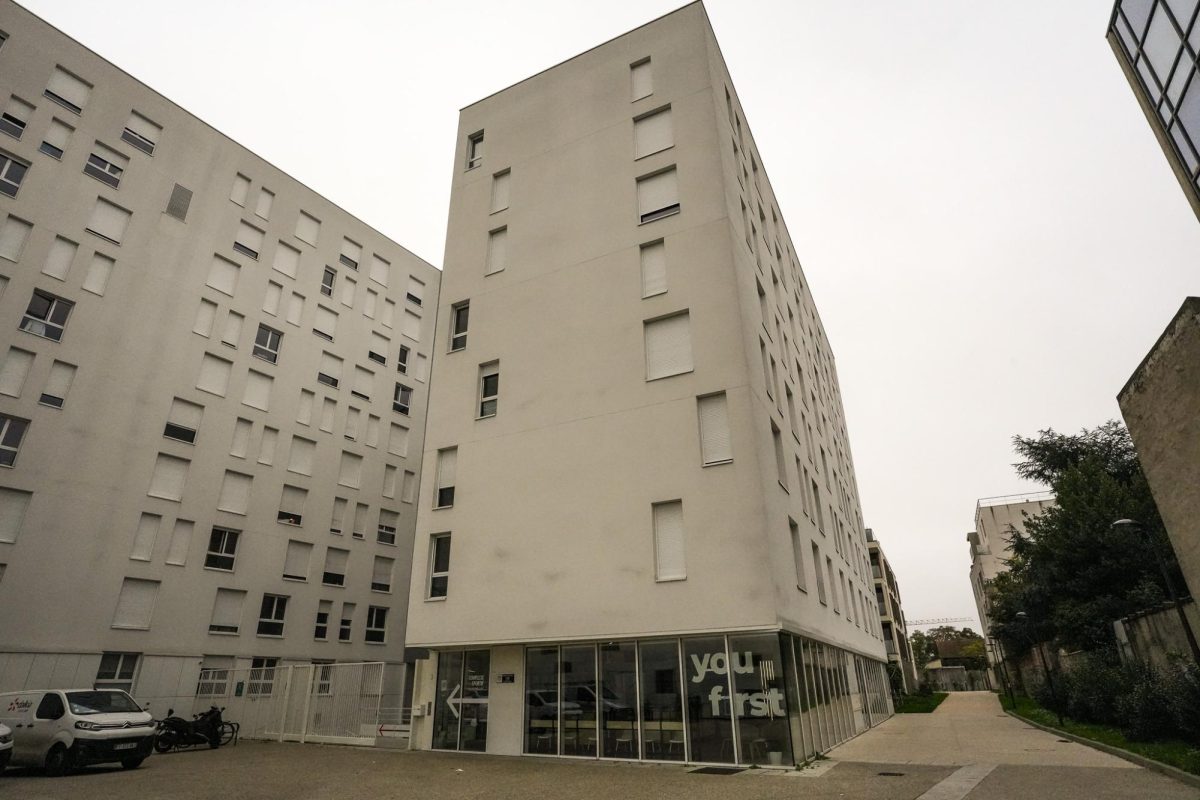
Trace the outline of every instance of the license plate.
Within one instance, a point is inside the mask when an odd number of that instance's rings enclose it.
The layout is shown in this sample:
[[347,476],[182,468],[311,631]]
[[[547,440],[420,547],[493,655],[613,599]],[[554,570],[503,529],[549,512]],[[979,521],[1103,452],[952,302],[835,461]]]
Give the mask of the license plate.
[[113,748],[115,750],[134,749],[138,743],[132,742],[130,743],[123,743],[115,744]]

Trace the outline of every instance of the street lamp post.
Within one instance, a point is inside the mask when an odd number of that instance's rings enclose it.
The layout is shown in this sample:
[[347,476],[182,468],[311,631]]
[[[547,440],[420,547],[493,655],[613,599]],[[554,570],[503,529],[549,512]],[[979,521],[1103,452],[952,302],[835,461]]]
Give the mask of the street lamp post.
[[[1032,635],[1027,632],[1027,637],[1037,652],[1050,693],[1055,706],[1054,710],[1060,726],[1064,725],[1059,698],[1041,642],[1035,642]],[[1029,621],[1028,613],[1019,610],[1015,616],[1024,623]]]
[[1174,605],[1191,651],[1194,662],[1200,666],[1200,649],[1177,593],[1165,560],[1159,547],[1145,526],[1136,520],[1128,519],[1121,519],[1112,523],[1112,527],[1133,527],[1141,533],[1152,551],[1160,569],[1169,598]]
[[989,636],[991,649],[996,659],[1004,685],[1014,711],[1016,710],[1015,698],[1012,686],[1004,659],[1004,653],[1002,645],[998,638],[993,636]]

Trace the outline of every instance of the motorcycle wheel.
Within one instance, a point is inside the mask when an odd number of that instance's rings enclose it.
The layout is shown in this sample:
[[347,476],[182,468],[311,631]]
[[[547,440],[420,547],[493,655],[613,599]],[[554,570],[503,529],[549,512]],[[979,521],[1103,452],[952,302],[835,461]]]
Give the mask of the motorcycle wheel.
[[219,731],[215,731],[209,735],[208,742],[210,749],[217,749],[221,744],[221,739]]
[[159,754],[167,753],[175,747],[176,743],[175,737],[170,734],[161,734],[156,737],[153,748]]

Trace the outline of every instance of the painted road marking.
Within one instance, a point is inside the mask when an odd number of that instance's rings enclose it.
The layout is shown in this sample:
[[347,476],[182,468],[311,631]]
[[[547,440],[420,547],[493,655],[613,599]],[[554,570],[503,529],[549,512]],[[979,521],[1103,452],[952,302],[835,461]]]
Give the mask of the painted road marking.
[[973,764],[960,768],[919,796],[916,800],[962,800],[996,768],[997,764]]

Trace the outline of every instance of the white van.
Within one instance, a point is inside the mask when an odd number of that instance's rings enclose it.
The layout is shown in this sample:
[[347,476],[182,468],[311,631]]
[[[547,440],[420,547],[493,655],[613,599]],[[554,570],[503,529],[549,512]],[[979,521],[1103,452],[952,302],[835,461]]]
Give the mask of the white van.
[[13,744],[13,738],[11,729],[4,724],[0,724],[0,772],[1,774],[9,762],[12,754]]
[[13,730],[13,749],[10,763],[14,766],[43,767],[49,776],[58,776],[77,766],[118,761],[125,769],[135,769],[152,752],[155,730],[153,719],[124,691],[109,689],[80,689],[76,690],[35,690],[0,694],[0,723]]

